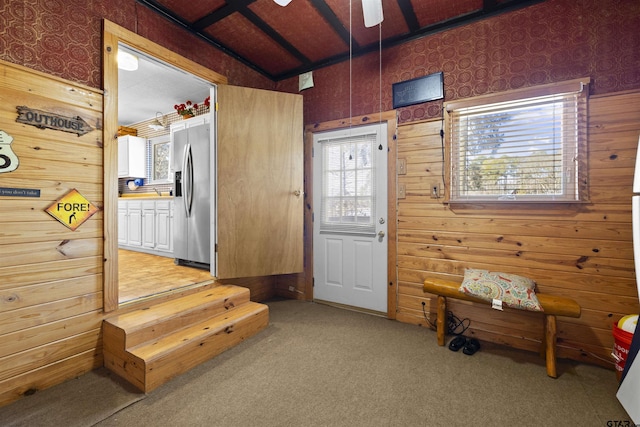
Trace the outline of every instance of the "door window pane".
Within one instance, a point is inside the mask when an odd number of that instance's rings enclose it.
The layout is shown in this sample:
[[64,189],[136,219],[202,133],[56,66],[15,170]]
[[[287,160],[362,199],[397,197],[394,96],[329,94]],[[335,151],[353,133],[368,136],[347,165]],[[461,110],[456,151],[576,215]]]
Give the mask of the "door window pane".
[[375,208],[375,169],[373,165],[372,158],[376,144],[376,134],[370,134],[323,140],[319,141],[321,146],[323,185],[321,200],[321,231],[335,231],[368,233],[376,231],[372,215]]

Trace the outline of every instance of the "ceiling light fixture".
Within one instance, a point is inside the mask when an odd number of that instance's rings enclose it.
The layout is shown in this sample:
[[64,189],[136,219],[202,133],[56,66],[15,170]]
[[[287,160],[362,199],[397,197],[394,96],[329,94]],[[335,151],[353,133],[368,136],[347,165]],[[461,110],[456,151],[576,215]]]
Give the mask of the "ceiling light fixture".
[[[362,0],[362,6],[364,19],[364,23],[365,27],[369,28],[380,24],[384,19],[383,15],[382,0]],[[292,0],[273,0],[277,5],[284,7],[288,5]],[[350,5],[351,8],[351,2]]]
[[155,121],[150,124],[149,125],[150,128],[156,131],[158,131],[166,129],[166,119],[164,115],[161,114],[163,113],[158,112],[157,111]]
[[138,60],[137,56],[125,51],[118,49],[117,60],[118,68],[123,70],[130,71],[134,71],[138,69]]
[[383,15],[382,0],[362,0],[362,6],[364,18],[364,25],[368,28],[373,27],[380,24],[384,19]]

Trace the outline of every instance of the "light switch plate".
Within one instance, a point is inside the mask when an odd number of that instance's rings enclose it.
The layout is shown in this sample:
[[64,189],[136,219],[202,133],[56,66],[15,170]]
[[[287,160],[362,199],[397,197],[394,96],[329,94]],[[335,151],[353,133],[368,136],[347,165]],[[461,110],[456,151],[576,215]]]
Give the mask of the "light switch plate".
[[406,159],[398,159],[397,162],[397,174],[400,175],[405,175],[406,173]]
[[402,183],[401,182],[398,186],[398,191],[397,198],[400,199],[405,199],[406,197],[406,185]]

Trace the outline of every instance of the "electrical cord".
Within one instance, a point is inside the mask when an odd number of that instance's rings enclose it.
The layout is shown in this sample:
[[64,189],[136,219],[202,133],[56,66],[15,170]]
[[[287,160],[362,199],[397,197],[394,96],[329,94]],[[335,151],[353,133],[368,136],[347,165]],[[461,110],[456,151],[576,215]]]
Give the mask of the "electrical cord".
[[[470,319],[466,318],[461,320],[450,311],[447,311],[447,334],[452,335],[463,335],[470,326]],[[423,316],[429,325],[429,327],[434,330],[437,330],[437,326],[432,322],[426,312],[426,304],[423,300],[422,305]],[[461,330],[458,332],[459,328]]]
[[429,325],[431,329],[436,330],[437,330],[437,326],[432,322],[427,314],[425,308],[426,304],[423,300],[422,305],[423,316]]
[[442,167],[441,174],[443,188],[446,192],[447,187],[447,183],[445,177],[445,135],[444,125],[445,121],[444,114],[444,107],[442,107],[442,111],[441,128],[439,134],[440,134],[441,142]]
[[[447,313],[447,333],[453,335],[462,335],[470,326],[470,319],[466,318],[461,320],[457,317],[449,310]],[[460,327],[461,331],[457,332]]]

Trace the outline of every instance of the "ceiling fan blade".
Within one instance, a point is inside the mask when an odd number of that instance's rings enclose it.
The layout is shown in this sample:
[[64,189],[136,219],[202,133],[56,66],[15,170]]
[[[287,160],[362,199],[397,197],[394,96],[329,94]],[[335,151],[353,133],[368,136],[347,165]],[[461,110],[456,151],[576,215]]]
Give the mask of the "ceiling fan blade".
[[362,0],[362,4],[364,19],[364,23],[367,28],[375,26],[381,23],[384,19],[383,15],[382,0]]
[[274,2],[283,7],[288,5],[292,0],[274,0]]

